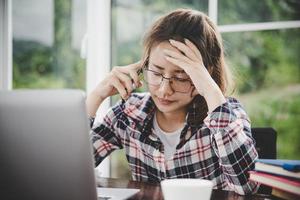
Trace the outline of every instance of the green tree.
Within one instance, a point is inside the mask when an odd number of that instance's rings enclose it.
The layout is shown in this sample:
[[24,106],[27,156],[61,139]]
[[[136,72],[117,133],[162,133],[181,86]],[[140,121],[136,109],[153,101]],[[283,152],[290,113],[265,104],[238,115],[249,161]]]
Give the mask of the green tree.
[[76,88],[85,89],[85,61],[79,57],[79,52],[73,49],[72,44],[72,0],[54,0],[54,42],[53,47],[44,45],[44,44],[34,41],[24,40],[18,40],[14,39],[13,44],[13,82],[14,88]]

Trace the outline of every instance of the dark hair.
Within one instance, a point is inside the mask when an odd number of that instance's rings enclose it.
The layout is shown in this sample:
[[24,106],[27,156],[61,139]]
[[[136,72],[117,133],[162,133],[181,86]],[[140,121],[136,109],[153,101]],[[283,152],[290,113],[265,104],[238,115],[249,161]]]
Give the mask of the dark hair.
[[[151,49],[160,43],[173,39],[184,42],[184,38],[186,38],[193,42],[199,50],[202,56],[203,62],[208,71],[223,93],[224,95],[231,81],[230,73],[225,63],[223,46],[221,36],[216,27],[207,15],[199,11],[188,9],[178,9],[163,16],[156,20],[144,37],[143,45],[144,49],[143,54],[143,63],[147,62],[151,53]],[[189,119],[192,124],[194,123],[199,124],[207,115],[208,109],[205,100],[202,96],[198,95],[192,101],[190,106],[195,107],[196,106],[198,112]]]

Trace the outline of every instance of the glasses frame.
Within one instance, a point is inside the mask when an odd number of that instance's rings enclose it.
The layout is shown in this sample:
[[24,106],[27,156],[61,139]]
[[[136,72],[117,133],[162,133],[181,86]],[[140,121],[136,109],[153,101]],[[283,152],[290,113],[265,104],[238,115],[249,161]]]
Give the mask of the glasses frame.
[[[171,81],[175,79],[175,78],[179,79],[176,77],[169,77],[169,78],[164,76],[162,73],[157,72],[153,70],[150,70],[148,66],[146,65],[144,65],[142,69],[144,69],[139,72],[139,73],[143,73],[143,74],[144,78],[143,78],[147,84],[155,86],[160,86],[162,83],[164,79],[168,80],[170,84],[171,88],[174,92],[183,93],[189,93],[191,88],[194,86],[191,80],[189,79],[183,79],[182,77],[182,80],[188,81],[190,84],[189,89],[188,87],[187,91],[183,92],[184,91],[178,91],[174,89],[172,84],[173,82]],[[160,74],[161,78],[160,83],[158,84],[151,84],[147,81],[146,74],[144,74],[147,71],[153,72],[159,74]]]

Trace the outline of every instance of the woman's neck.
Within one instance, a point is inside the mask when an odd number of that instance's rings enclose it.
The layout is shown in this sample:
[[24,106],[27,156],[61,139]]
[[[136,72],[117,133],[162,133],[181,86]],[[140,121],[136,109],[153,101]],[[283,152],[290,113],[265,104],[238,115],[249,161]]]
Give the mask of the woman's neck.
[[156,116],[157,122],[159,126],[163,131],[168,132],[173,132],[181,128],[184,124],[187,112],[186,111],[174,113],[162,113],[161,111],[157,110],[156,112]]

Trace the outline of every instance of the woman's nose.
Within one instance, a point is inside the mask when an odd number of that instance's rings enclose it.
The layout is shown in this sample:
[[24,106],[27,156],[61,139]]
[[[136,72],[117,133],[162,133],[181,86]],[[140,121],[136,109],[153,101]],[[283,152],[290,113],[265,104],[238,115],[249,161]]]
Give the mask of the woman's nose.
[[163,79],[159,87],[158,91],[164,96],[168,96],[174,93],[173,89],[172,89],[170,80],[166,79]]

